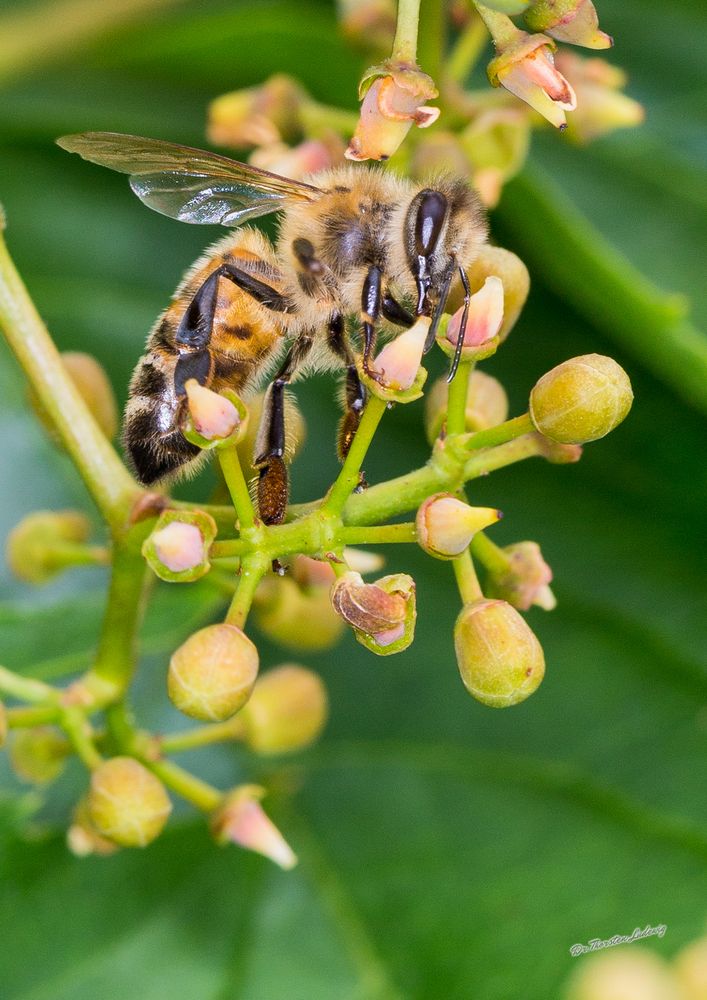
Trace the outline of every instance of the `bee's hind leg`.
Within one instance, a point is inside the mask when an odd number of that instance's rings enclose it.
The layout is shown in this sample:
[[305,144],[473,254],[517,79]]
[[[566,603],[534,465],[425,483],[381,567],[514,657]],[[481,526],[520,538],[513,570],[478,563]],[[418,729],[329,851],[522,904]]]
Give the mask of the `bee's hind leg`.
[[279,524],[284,520],[289,494],[289,479],[285,460],[286,442],[284,387],[290,383],[297,369],[307,356],[312,346],[312,337],[308,334],[301,334],[289,349],[284,362],[267,391],[256,446],[255,467],[259,469],[257,492],[259,515],[264,524]]

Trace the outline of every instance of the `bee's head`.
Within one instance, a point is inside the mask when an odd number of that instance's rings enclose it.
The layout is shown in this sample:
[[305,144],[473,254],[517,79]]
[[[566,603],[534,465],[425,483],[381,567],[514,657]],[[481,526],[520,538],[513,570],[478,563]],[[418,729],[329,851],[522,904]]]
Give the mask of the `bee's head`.
[[487,235],[487,227],[483,210],[475,194],[464,180],[443,178],[435,186],[422,188],[410,202],[404,221],[404,242],[407,259],[417,290],[417,315],[441,314],[455,272],[459,269],[466,270],[476,256]]

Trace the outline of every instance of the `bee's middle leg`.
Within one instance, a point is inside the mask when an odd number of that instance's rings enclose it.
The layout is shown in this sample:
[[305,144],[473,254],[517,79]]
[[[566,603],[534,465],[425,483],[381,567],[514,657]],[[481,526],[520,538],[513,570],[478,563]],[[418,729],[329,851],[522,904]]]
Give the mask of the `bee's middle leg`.
[[285,413],[285,388],[291,381],[297,369],[309,354],[313,341],[311,335],[302,333],[292,344],[280,369],[267,390],[256,446],[254,464],[259,470],[257,489],[259,514],[264,524],[279,524],[284,520],[289,496],[289,479],[285,460],[286,442]]

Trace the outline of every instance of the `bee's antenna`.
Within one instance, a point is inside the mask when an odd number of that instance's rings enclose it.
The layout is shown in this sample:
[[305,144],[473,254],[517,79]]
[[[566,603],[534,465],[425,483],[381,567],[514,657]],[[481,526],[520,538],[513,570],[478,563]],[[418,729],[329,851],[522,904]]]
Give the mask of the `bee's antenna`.
[[447,377],[447,382],[450,383],[454,378],[458,368],[464,344],[464,340],[468,318],[471,293],[467,276],[462,267],[459,267],[459,274],[464,290],[464,305],[460,327],[453,358],[449,373]]
[[440,297],[434,312],[426,340],[423,353],[427,353],[431,348],[434,342],[438,326],[445,308],[450,291],[453,275],[453,270],[445,279],[440,292]]

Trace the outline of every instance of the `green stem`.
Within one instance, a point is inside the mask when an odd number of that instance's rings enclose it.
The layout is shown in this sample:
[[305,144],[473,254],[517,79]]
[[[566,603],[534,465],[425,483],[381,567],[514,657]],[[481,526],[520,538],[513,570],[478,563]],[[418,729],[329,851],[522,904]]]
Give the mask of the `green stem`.
[[225,621],[242,629],[244,628],[257,588],[267,568],[268,562],[256,554],[242,558],[241,566],[236,591],[226,616]]
[[211,559],[220,559],[240,556],[251,549],[251,545],[245,540],[239,538],[213,542],[209,554]]
[[235,445],[217,450],[218,458],[238,519],[241,532],[253,527],[255,523],[255,512],[238,454],[236,446]]
[[61,724],[75,751],[89,770],[96,768],[103,761],[93,742],[91,727],[84,713],[80,708],[64,708],[61,717]]
[[457,584],[462,600],[465,605],[483,597],[483,593],[480,586],[469,550],[467,549],[464,553],[453,560],[453,567]]
[[534,427],[528,413],[522,415],[503,422],[495,427],[474,433],[468,440],[467,446],[468,450],[478,450],[483,448],[494,447],[533,432]]
[[420,0],[398,0],[398,5],[396,29],[391,57],[392,61],[416,64],[417,59],[417,49],[420,7]]
[[8,709],[6,713],[7,721],[9,728],[29,728],[44,725],[56,721],[60,713],[60,708],[57,706],[50,706],[38,705],[30,707],[18,707]]
[[407,522],[390,525],[377,525],[357,527],[342,527],[337,534],[340,541],[345,545],[359,545],[401,543],[413,543],[417,542],[416,526],[414,522]]
[[463,84],[471,73],[483,51],[488,39],[487,30],[481,18],[472,14],[469,24],[465,27],[447,58],[444,68],[445,77],[456,83]]
[[4,667],[0,666],[0,692],[25,702],[32,704],[49,706],[54,705],[58,706],[60,701],[60,693],[53,687],[41,681],[16,674]]
[[148,571],[140,552],[140,544],[143,533],[134,530],[134,535],[117,545],[114,551],[112,570],[107,602],[96,658],[93,666],[84,677],[84,682],[89,690],[94,690],[99,699],[115,700],[124,694],[130,682],[136,665],[137,653],[137,634],[143,614]]
[[212,812],[220,806],[223,797],[221,792],[217,789],[170,761],[162,760],[155,761],[143,757],[143,763],[169,788],[199,809],[208,813]]
[[158,737],[158,744],[162,753],[175,753],[199,748],[219,742],[229,742],[243,739],[245,732],[245,725],[241,717],[237,715],[223,722],[212,724]]
[[321,512],[328,515],[339,516],[349,498],[359,483],[360,470],[373,437],[388,404],[374,394],[370,394],[350,448],[340,472],[322,506]]
[[113,448],[100,429],[65,369],[57,349],[47,331],[10,257],[3,239],[0,234],[0,325],[11,348],[96,503],[115,534],[123,529],[130,507],[140,492]]
[[458,367],[457,373],[449,386],[448,393],[446,424],[447,435],[456,434],[463,434],[466,430],[466,408],[469,382],[474,366],[473,362],[461,361]]
[[694,406],[707,412],[707,338],[685,318],[685,302],[681,296],[665,293],[650,282],[604,237],[578,209],[556,182],[536,166],[526,166],[525,171],[506,186],[497,214],[503,229],[532,271],[538,272],[549,287],[564,300],[569,301],[586,320],[608,335]]
[[507,571],[511,561],[508,555],[497,545],[482,532],[478,532],[471,541],[471,550],[473,555],[489,572],[495,575],[502,575]]
[[522,33],[507,15],[488,7],[474,0],[474,4],[478,12],[493,40],[496,49],[500,50],[513,44]]

